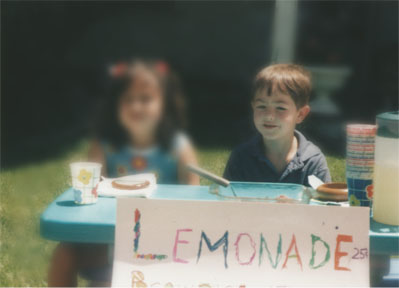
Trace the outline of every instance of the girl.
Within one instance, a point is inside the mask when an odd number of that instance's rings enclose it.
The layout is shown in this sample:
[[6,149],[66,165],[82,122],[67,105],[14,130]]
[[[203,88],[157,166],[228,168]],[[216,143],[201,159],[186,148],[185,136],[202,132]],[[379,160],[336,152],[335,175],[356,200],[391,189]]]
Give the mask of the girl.
[[[104,105],[106,109],[100,114],[101,118],[89,150],[89,160],[103,164],[102,174],[109,177],[115,177],[138,173],[151,172],[155,173],[159,184],[171,184],[175,183],[198,185],[200,180],[196,175],[189,173],[183,168],[188,164],[196,164],[196,158],[193,147],[184,135],[180,131],[184,124],[184,102],[182,91],[178,80],[165,62],[147,61],[134,61],[129,64],[119,64],[111,68],[111,89]],[[108,259],[107,245],[93,244],[71,244],[61,243],[55,250],[49,273],[48,286],[76,286],[78,272],[83,271],[85,276],[90,279],[96,281],[96,286],[110,281],[111,271]]]

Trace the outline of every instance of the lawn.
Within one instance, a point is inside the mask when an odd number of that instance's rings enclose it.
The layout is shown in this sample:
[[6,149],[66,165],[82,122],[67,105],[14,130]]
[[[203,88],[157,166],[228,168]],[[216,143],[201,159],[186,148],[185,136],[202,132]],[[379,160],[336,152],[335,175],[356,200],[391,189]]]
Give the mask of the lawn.
[[[60,194],[70,185],[69,170],[68,164],[73,161],[84,160],[87,154],[87,141],[81,141],[69,150],[53,159],[35,163],[14,169],[0,172],[0,219],[1,223],[0,238],[0,286],[47,286],[47,268],[52,251],[57,243],[42,239],[39,235],[39,220],[40,214],[55,197]],[[198,151],[200,166],[221,176],[230,151],[226,149],[212,149],[206,148]],[[328,156],[327,159],[333,181],[345,181],[345,162],[343,158]],[[80,285],[84,286],[87,282],[79,281]],[[206,186],[208,182],[204,181],[200,183]]]

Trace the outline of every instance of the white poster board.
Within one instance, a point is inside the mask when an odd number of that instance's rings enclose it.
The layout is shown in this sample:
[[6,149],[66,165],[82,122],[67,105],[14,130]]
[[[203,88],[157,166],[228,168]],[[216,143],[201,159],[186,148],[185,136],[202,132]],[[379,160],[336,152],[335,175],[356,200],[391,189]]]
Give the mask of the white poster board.
[[223,287],[286,286],[369,286],[369,209],[357,207],[317,206],[290,204],[272,204],[255,202],[155,200],[132,198],[119,198],[117,204],[117,218],[112,286],[147,287]]

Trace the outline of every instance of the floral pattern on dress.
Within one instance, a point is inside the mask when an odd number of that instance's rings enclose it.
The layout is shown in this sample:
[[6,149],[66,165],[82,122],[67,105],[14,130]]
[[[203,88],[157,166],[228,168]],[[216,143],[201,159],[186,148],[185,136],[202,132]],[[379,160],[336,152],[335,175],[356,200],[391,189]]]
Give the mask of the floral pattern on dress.
[[137,157],[133,157],[131,161],[131,164],[134,169],[138,171],[141,171],[147,168],[147,161],[144,157],[138,156]]

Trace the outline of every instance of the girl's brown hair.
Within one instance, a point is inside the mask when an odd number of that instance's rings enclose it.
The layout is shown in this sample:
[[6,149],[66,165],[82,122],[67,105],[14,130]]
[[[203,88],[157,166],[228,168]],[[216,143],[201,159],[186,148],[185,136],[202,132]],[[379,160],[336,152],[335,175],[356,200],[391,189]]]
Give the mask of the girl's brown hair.
[[298,109],[308,104],[311,90],[311,75],[306,69],[299,65],[291,64],[274,64],[264,68],[256,75],[254,83],[254,95],[261,90],[262,91],[266,91],[267,95],[269,95],[278,92],[290,95]]
[[172,71],[167,63],[163,61],[143,60],[135,60],[129,63],[120,63],[111,67],[109,72],[110,76],[110,84],[105,94],[94,129],[94,137],[100,140],[111,144],[116,148],[120,148],[128,143],[129,139],[127,133],[119,123],[117,112],[117,108],[120,98],[134,80],[134,74],[128,72],[136,70],[138,68],[145,69],[154,75],[159,82],[164,98],[163,115],[157,130],[157,140],[162,148],[166,150],[170,149],[174,137],[177,131],[185,128],[186,123],[185,110],[185,101],[181,84],[176,74]]

